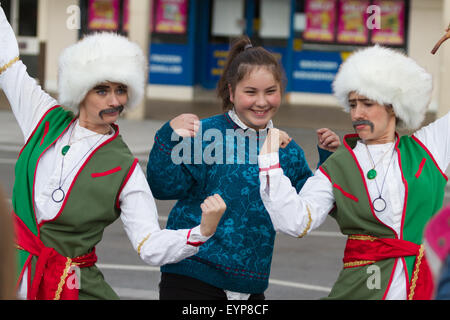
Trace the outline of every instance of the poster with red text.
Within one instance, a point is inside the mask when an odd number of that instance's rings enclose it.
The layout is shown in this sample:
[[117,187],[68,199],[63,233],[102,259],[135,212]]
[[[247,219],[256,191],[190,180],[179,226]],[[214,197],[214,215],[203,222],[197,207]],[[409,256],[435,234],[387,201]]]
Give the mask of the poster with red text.
[[366,23],[368,16],[367,9],[370,4],[370,1],[352,0],[341,0],[339,5],[338,16],[338,22],[337,41],[341,43],[350,44],[367,44],[369,36],[368,29]]
[[306,26],[303,35],[303,40],[308,41],[330,42],[334,41],[334,34],[336,18],[336,1],[332,0],[306,0],[305,6],[306,22]]
[[403,45],[405,41],[405,2],[396,0],[376,0],[372,3],[380,8],[380,29],[376,28],[372,30],[372,43],[376,43],[388,45]]
[[117,31],[119,26],[119,16],[120,5],[119,0],[89,0],[88,7],[88,29],[93,30],[100,30]]

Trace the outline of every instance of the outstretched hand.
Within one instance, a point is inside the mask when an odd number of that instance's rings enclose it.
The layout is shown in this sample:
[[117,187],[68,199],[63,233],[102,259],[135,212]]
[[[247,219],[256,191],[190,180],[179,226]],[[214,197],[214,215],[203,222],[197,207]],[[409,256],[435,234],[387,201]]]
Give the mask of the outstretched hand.
[[19,56],[19,50],[16,38],[12,28],[7,19],[2,7],[0,5],[0,64],[0,68],[4,67],[8,63]]
[[327,128],[322,128],[315,131],[317,132],[318,140],[318,146],[321,148],[331,152],[335,152],[341,144],[339,136],[334,132]]
[[202,217],[200,227],[200,231],[202,235],[208,237],[214,234],[216,230],[217,226],[225,211],[227,207],[224,201],[220,195],[216,194],[209,197],[204,200],[204,201],[201,205],[202,213]]

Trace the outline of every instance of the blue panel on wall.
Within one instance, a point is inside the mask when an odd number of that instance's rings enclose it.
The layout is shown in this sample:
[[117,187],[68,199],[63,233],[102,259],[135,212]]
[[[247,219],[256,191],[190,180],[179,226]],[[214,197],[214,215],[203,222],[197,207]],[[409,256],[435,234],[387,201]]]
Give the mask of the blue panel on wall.
[[179,85],[185,85],[189,86],[193,85],[192,69],[189,65],[189,49],[188,45],[162,44],[151,44],[150,53],[149,83],[154,84]]
[[[208,49],[206,63],[207,64],[205,81],[201,84],[206,88],[210,89],[215,88],[221,76],[229,50],[229,44],[209,44]],[[282,64],[285,69],[286,67],[286,48],[278,47],[265,47],[268,51],[276,55],[280,59]]]
[[339,52],[302,51],[298,51],[293,54],[294,60],[292,74],[292,83],[291,90],[293,91],[330,94],[332,93],[332,83],[338,71],[339,67],[342,62],[341,53]]
[[208,48],[206,56],[206,67],[205,69],[206,73],[202,84],[205,88],[210,89],[215,88],[217,83],[221,76],[229,50],[229,44],[208,44]]

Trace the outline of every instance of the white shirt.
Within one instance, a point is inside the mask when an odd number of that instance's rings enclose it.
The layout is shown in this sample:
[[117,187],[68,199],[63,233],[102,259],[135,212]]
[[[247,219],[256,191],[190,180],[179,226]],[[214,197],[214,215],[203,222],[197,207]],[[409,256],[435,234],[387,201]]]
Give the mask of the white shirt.
[[[260,191],[261,197],[276,230],[296,237],[304,232],[307,228],[309,220],[306,205],[310,209],[312,221],[307,233],[317,228],[323,223],[334,205],[333,187],[329,179],[319,169],[308,179],[298,195],[288,178],[283,173],[281,168],[260,171]],[[369,150],[375,164],[388,151],[376,168],[378,174],[376,180],[378,184],[378,189],[375,181],[365,178],[371,200],[379,197],[386,171],[389,167],[382,193],[387,205],[384,211],[376,214],[379,219],[394,230],[399,238],[403,238],[400,234],[402,216],[405,194],[405,187],[402,181],[400,168],[396,151],[391,152],[392,148],[392,143],[377,145],[368,145]],[[449,129],[450,113],[413,134],[430,150],[442,172],[445,172],[450,162],[450,141]],[[402,259],[397,259],[397,264],[391,285],[385,299],[406,299],[407,288]],[[353,151],[364,173],[372,169],[372,164],[364,144],[359,141]],[[259,168],[264,169],[279,164],[278,152],[259,156]]]
[[[159,266],[180,261],[197,253],[199,248],[188,243],[205,242],[210,238],[201,235],[199,226],[193,228],[188,239],[188,229],[175,230],[161,230],[158,221],[157,209],[150,189],[139,163],[120,194],[121,219],[128,237],[136,251],[140,248],[140,257],[150,265]],[[20,60],[0,76],[0,85],[8,98],[13,112],[22,131],[26,142],[44,114],[53,106],[58,105],[57,101],[43,91],[27,73],[23,64]],[[36,171],[36,182],[34,188],[37,223],[54,219],[61,208],[61,203],[54,202],[51,197],[54,190],[58,188],[61,175],[62,156],[61,150],[68,142],[72,129],[69,129],[41,158]],[[85,160],[94,149],[113,135],[98,134],[80,126],[77,121],[73,125],[72,141],[75,142],[67,154],[62,175],[64,182],[62,189],[66,192]],[[19,290],[19,297],[25,299],[27,290],[27,272],[25,272]]]

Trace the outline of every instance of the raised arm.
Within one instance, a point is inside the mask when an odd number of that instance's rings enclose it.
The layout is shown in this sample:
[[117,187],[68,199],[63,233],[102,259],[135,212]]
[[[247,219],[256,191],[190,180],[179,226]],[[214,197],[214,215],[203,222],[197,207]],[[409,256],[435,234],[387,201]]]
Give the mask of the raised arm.
[[58,103],[37,85],[36,81],[27,74],[26,67],[19,59],[19,51],[15,35],[10,25],[7,20],[3,10],[0,6],[0,87],[6,95],[26,141],[46,111]]
[[[150,153],[147,168],[147,180],[154,195],[158,199],[181,199],[187,196],[197,188],[201,189],[204,182],[205,166],[199,164],[195,164],[195,152],[202,152],[202,147],[196,147],[196,141],[194,140],[195,132],[194,125],[198,130],[198,125],[195,125],[197,117],[193,115],[182,115],[174,119],[183,118],[181,126],[173,121],[167,123],[156,133],[154,145]],[[183,126],[188,129],[179,129]]]
[[321,171],[317,170],[315,175],[309,178],[298,193],[296,189],[289,178],[285,176],[279,162],[278,150],[280,146],[285,147],[287,141],[284,133],[274,129],[269,133],[264,145],[258,158],[260,170],[260,192],[261,198],[270,216],[273,225],[276,231],[282,232],[295,237],[302,237],[318,227],[323,223],[334,205],[334,199],[332,186],[327,177],[323,175]]
[[121,219],[123,220],[125,230],[133,246],[143,260],[150,265],[159,266],[170,263],[175,263],[197,253],[202,244],[212,237],[223,214],[226,209],[226,205],[220,196],[216,195],[207,198],[201,206],[202,214],[201,224],[190,229],[171,230],[165,229],[161,230],[158,221],[157,209],[153,197],[141,168],[138,164],[124,188],[120,196]]

